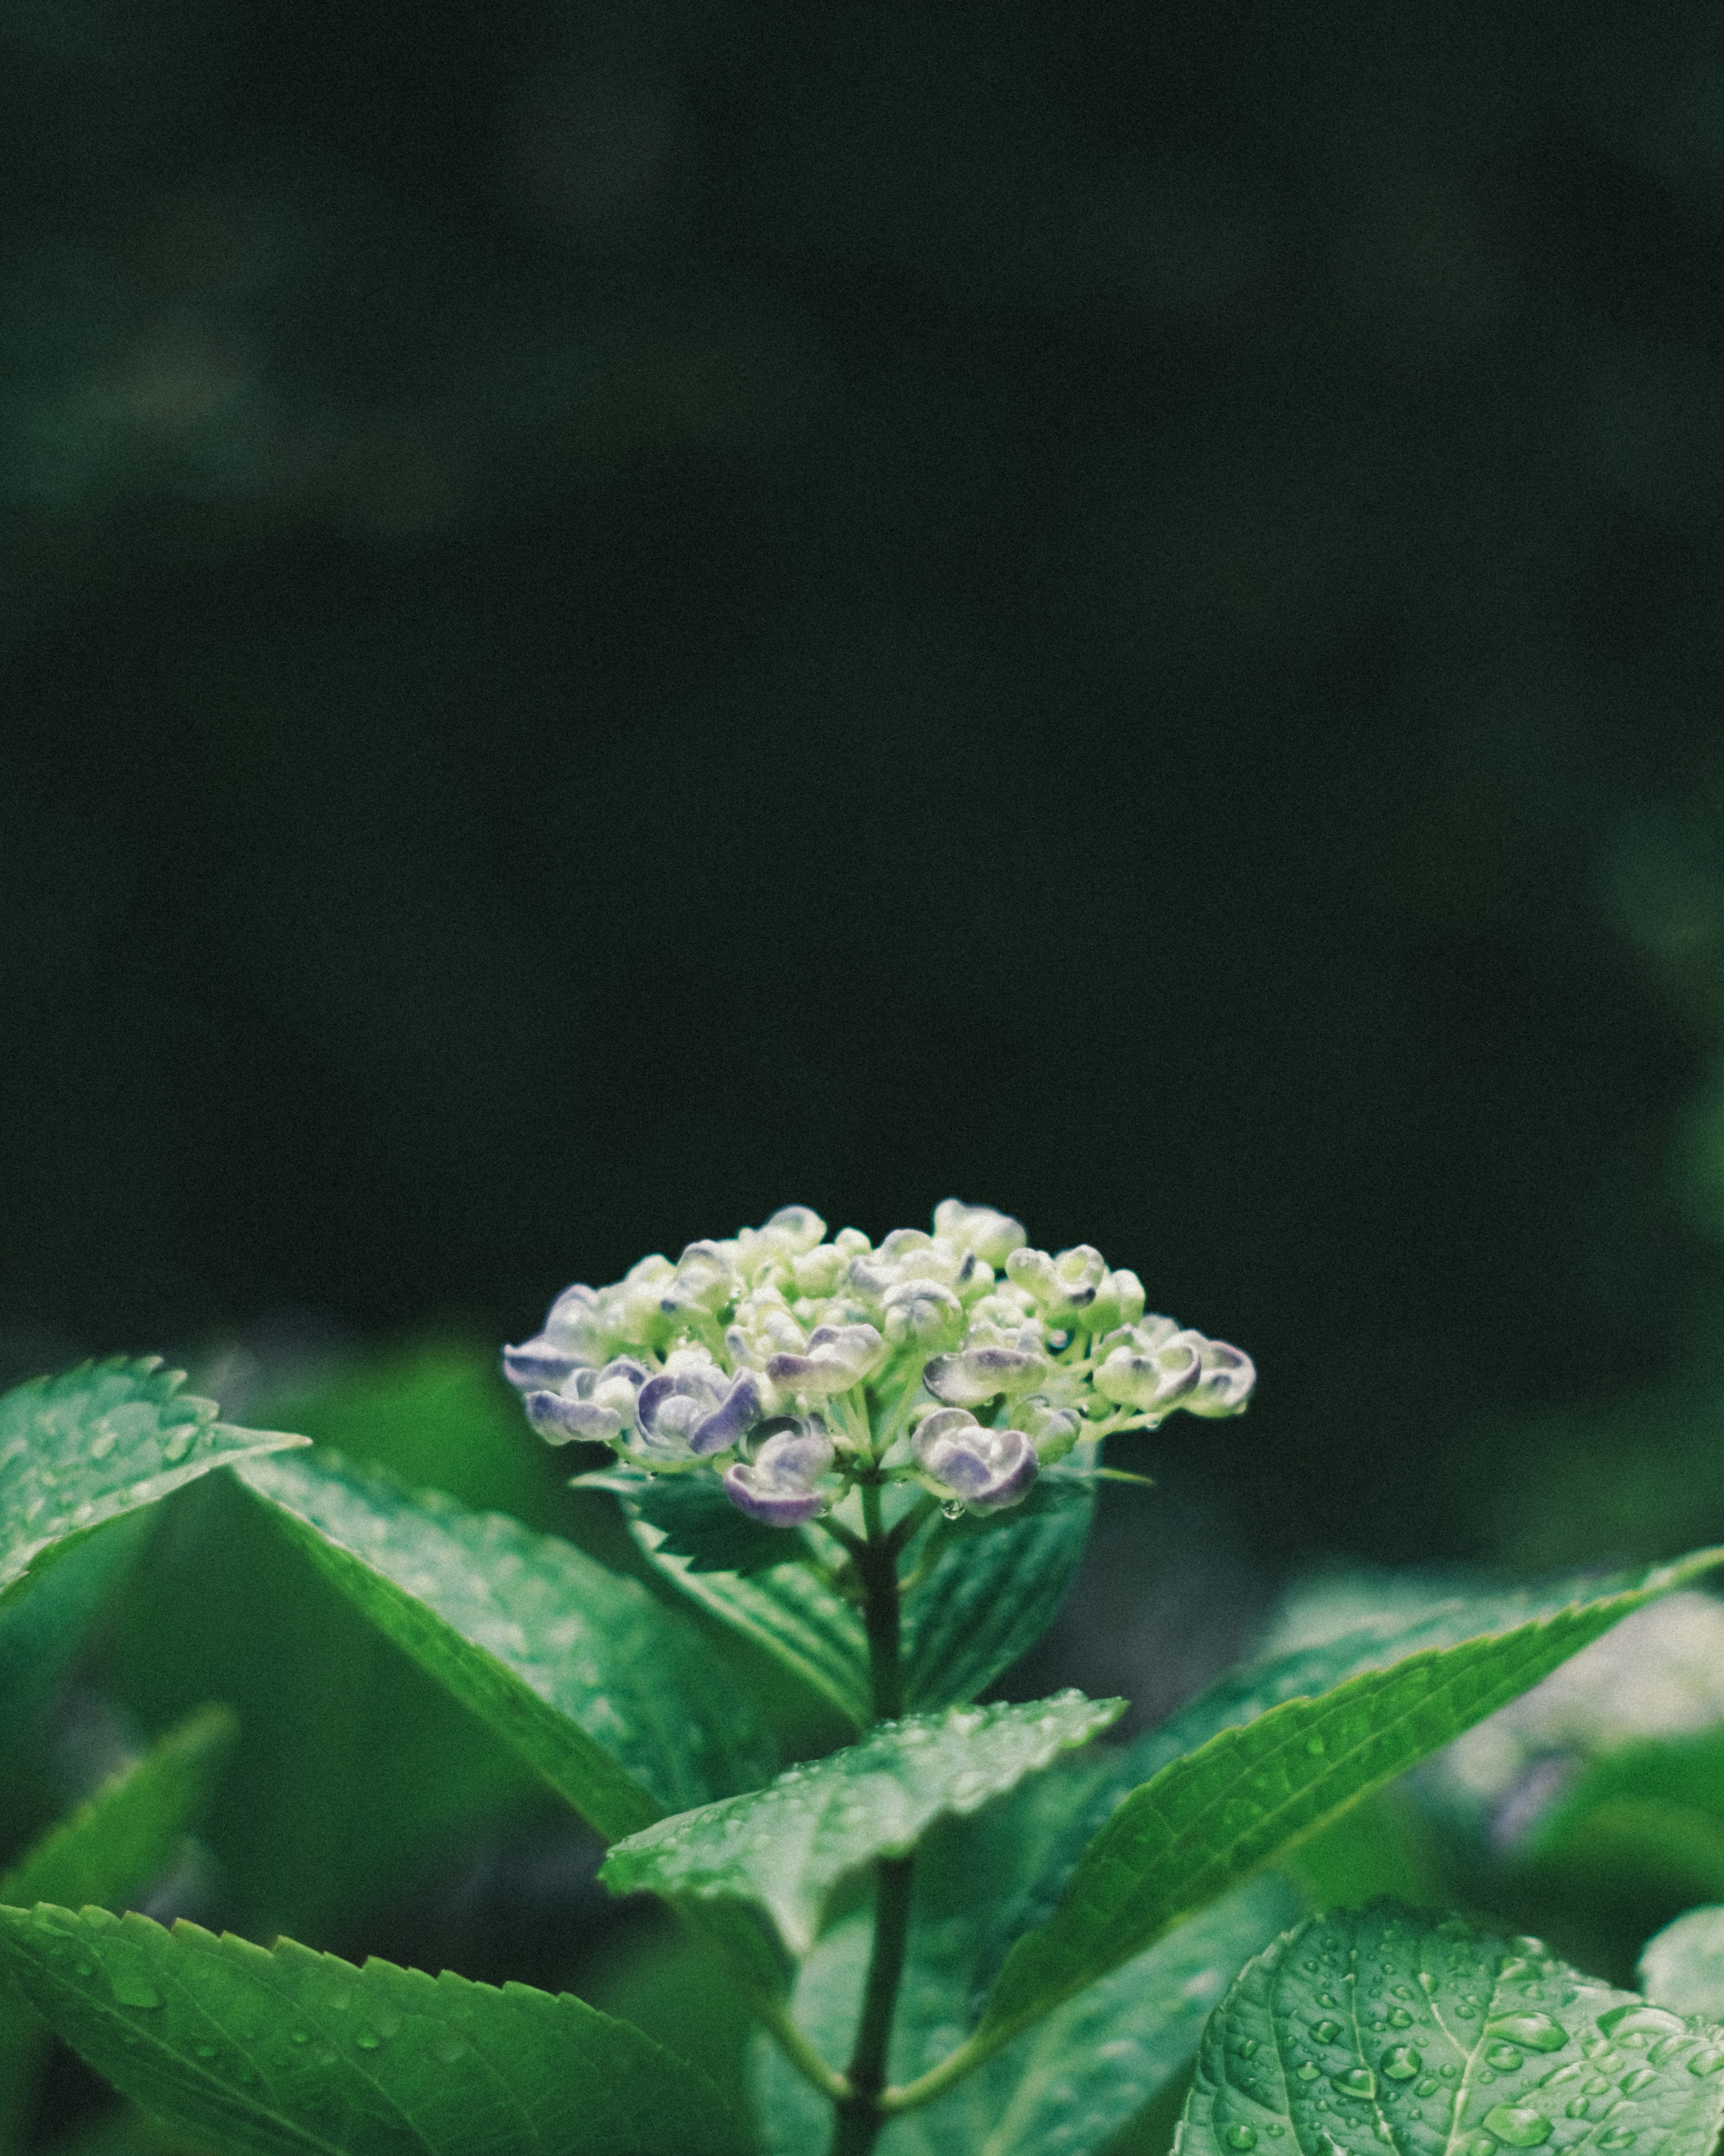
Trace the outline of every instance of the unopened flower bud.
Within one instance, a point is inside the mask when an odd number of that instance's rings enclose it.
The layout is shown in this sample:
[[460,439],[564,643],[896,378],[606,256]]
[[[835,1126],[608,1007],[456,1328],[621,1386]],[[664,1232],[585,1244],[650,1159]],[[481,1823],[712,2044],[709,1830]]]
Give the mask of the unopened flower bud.
[[910,1345],[926,1352],[952,1348],[963,1339],[966,1329],[964,1308],[953,1290],[928,1278],[912,1278],[902,1281],[888,1291],[884,1302],[885,1338],[894,1346]]
[[1150,1346],[1142,1332],[1110,1351],[1094,1375],[1094,1389],[1106,1399],[1142,1412],[1159,1414],[1183,1401],[1198,1383],[1202,1369],[1198,1336],[1178,1332],[1158,1345]]
[[774,1288],[759,1288],[741,1300],[725,1334],[725,1346],[733,1362],[762,1369],[772,1355],[782,1353],[800,1353],[806,1347],[807,1337],[782,1295]]
[[1014,1424],[1024,1430],[1034,1445],[1041,1466],[1049,1466],[1068,1456],[1084,1433],[1084,1419],[1075,1407],[1058,1405],[1044,1395],[1036,1394],[1020,1401],[1013,1411]]
[[848,1269],[852,1255],[835,1243],[822,1244],[793,1259],[791,1269],[796,1290],[803,1296],[823,1297],[830,1296]]
[[766,1375],[788,1392],[822,1399],[863,1382],[880,1363],[886,1350],[880,1332],[871,1324],[819,1327],[809,1336],[806,1353],[775,1353],[766,1363]]
[[712,1314],[732,1299],[737,1287],[730,1251],[712,1241],[693,1242],[685,1247],[677,1264],[674,1284],[669,1293],[680,1304],[691,1305]]
[[729,1499],[747,1515],[765,1524],[788,1528],[803,1524],[818,1515],[824,1502],[817,1483],[834,1466],[834,1445],[816,1424],[797,1422],[766,1437],[750,1461],[738,1461],[725,1471],[724,1486]]
[[1011,1253],[1027,1244],[1027,1235],[1018,1221],[986,1206],[967,1204],[954,1198],[947,1199],[936,1207],[933,1215],[936,1237],[974,1255],[996,1270],[1006,1265]]
[[1003,1509],[1020,1502],[1034,1481],[1039,1465],[1035,1447],[1024,1430],[985,1429],[967,1410],[947,1407],[926,1416],[913,1435],[912,1447],[925,1471],[970,1509],[985,1512]]
[[966,1348],[962,1352],[931,1359],[922,1373],[925,1388],[936,1398],[955,1408],[972,1408],[1001,1394],[1014,1394],[1027,1391],[1047,1373],[1048,1364],[1044,1356],[1009,1347],[986,1344]]
[[1244,1352],[1224,1342],[1204,1339],[1200,1348],[1202,1373],[1193,1392],[1179,1404],[1189,1411],[1209,1419],[1237,1414],[1245,1408],[1255,1382],[1255,1363]]
[[1107,1334],[1120,1327],[1134,1326],[1142,1316],[1146,1298],[1142,1285],[1135,1274],[1124,1269],[1107,1272],[1084,1320],[1084,1329],[1093,1334]]
[[1005,1265],[1009,1278],[1034,1297],[1049,1324],[1060,1330],[1092,1330],[1089,1313],[1108,1270],[1103,1257],[1093,1246],[1080,1245],[1050,1258],[1046,1252],[1022,1249],[1013,1251]]

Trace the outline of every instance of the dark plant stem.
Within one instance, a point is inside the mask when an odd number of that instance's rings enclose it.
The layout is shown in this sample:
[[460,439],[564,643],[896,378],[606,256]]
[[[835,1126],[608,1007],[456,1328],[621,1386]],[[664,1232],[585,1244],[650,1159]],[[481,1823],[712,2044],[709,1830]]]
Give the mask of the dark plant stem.
[[[868,2156],[885,2121],[876,2103],[885,2085],[890,2041],[907,1944],[914,1857],[882,1857],[876,1866],[874,1938],[860,2018],[847,2077],[850,2092],[839,2107],[830,2156]],[[866,1537],[855,1559],[865,1591],[865,1610],[875,1722],[896,1718],[902,1712],[900,1595],[896,1568],[897,1543],[883,1528],[879,1485],[865,1482],[860,1488]]]

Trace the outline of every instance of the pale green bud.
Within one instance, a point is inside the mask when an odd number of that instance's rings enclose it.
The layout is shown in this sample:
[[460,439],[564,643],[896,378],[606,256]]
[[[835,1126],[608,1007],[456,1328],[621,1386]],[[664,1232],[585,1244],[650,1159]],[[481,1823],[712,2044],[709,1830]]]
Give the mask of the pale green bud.
[[803,1296],[824,1298],[831,1296],[847,1270],[851,1257],[837,1242],[818,1245],[793,1259],[791,1270],[795,1288]]
[[1180,1404],[1198,1415],[1211,1418],[1229,1416],[1244,1411],[1255,1385],[1256,1371],[1251,1358],[1240,1350],[1224,1342],[1202,1339],[1199,1351],[1203,1373],[1193,1391]]
[[1084,1419],[1075,1407],[1057,1405],[1044,1394],[1035,1394],[1020,1402],[1013,1411],[1013,1423],[1029,1436],[1042,1466],[1052,1465],[1069,1455],[1084,1434]]
[[1080,1245],[1052,1257],[1044,1252],[1019,1248],[1007,1260],[1008,1277],[1034,1297],[1049,1326],[1064,1331],[1091,1329],[1088,1313],[1108,1272],[1104,1259],[1093,1246]]
[[1018,1221],[986,1206],[967,1204],[954,1198],[942,1201],[933,1212],[936,1238],[971,1254],[996,1270],[1006,1265],[1011,1253],[1027,1244],[1027,1235]]
[[1084,1329],[1095,1334],[1106,1334],[1121,1327],[1133,1327],[1142,1315],[1145,1303],[1145,1292],[1137,1276],[1129,1270],[1115,1270],[1106,1274],[1085,1320]]
[[1178,1404],[1195,1388],[1203,1370],[1198,1336],[1178,1332],[1161,1344],[1152,1346],[1141,1335],[1111,1349],[1094,1375],[1095,1392],[1120,1405],[1158,1415]]
[[957,1346],[965,1336],[965,1317],[962,1303],[952,1289],[934,1280],[913,1277],[901,1281],[888,1291],[884,1300],[885,1337],[895,1347],[910,1345],[930,1353]]

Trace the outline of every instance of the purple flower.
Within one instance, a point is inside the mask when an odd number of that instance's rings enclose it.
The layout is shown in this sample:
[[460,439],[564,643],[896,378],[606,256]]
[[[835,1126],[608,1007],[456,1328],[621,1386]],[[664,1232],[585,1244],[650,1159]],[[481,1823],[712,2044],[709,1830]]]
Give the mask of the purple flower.
[[767,1525],[787,1528],[802,1525],[818,1515],[824,1501],[817,1482],[832,1467],[835,1450],[823,1430],[812,1424],[797,1421],[765,1438],[752,1462],[736,1462],[725,1471],[724,1487],[731,1502],[750,1517]]
[[645,1368],[627,1358],[617,1358],[602,1369],[580,1368],[567,1380],[562,1390],[536,1389],[526,1393],[525,1404],[531,1427],[547,1441],[557,1445],[576,1440],[611,1443],[634,1423],[637,1398],[649,1377]]
[[924,1470],[972,1510],[987,1512],[1003,1509],[1022,1501],[1035,1477],[1039,1462],[1033,1440],[1017,1429],[998,1430],[984,1427],[965,1409],[948,1408],[936,1410],[921,1423],[911,1442]]
[[577,1368],[595,1368],[606,1359],[606,1337],[598,1315],[598,1297],[591,1287],[577,1284],[564,1291],[552,1304],[541,1332],[525,1342],[503,1348],[502,1366],[506,1380],[523,1394],[561,1387]]
[[640,1393],[636,1412],[644,1449],[664,1456],[706,1455],[729,1449],[759,1419],[762,1404],[759,1379],[747,1370],[730,1379],[716,1364],[695,1363],[666,1371],[647,1380]]
[[766,1374],[775,1383],[792,1392],[818,1399],[846,1390],[870,1375],[884,1357],[885,1345],[879,1332],[871,1324],[859,1323],[839,1326],[820,1325],[808,1336],[807,1353],[774,1353],[767,1362]]

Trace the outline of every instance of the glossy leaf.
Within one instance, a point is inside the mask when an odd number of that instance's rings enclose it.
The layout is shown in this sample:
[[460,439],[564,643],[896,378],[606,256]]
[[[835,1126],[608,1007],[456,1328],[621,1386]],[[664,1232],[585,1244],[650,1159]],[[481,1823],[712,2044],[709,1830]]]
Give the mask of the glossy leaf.
[[512,1984],[500,1990],[446,1973],[437,1978],[373,1959],[361,1969],[284,1941],[272,1951],[181,1922],[169,1933],[144,1917],[40,1907],[0,1911],[0,1948],[16,1981],[59,2035],[126,2094],[200,2143],[269,2156],[741,2156],[748,2139],[708,2078],[634,2029],[569,1998]]
[[475,1713],[512,1741],[606,1839],[631,1833],[668,1813],[758,1784],[777,1765],[772,1747],[745,1699],[706,1653],[695,1633],[638,1581],[616,1575],[560,1538],[535,1535],[501,1516],[470,1512],[435,1493],[407,1493],[383,1475],[320,1455],[303,1460],[257,1462],[241,1476],[333,1581],[391,1637]]
[[0,1603],[0,1753],[30,1737],[38,1715],[64,1675],[99,1613],[136,1563],[154,1527],[156,1517],[146,1508],[128,1513],[59,1545],[30,1571],[26,1585]]
[[1701,2015],[1716,2023],[1724,2021],[1724,1905],[1707,1905],[1686,1911],[1646,1943],[1637,1974],[1647,1999],[1680,2014]]
[[[167,1873],[178,1856],[185,1835],[203,1812],[214,1779],[237,1732],[233,1717],[218,1706],[192,1715],[134,1764],[113,1778],[75,1812],[46,1832],[0,1881],[0,1905],[53,1899],[122,1910]],[[39,2080],[47,2038],[41,2023],[15,1989],[0,1989],[0,2147],[17,2146]]]
[[[800,1676],[860,1731],[872,1719],[866,1636],[857,1609],[828,1583],[827,1572],[840,1554],[820,1529],[776,1530],[745,1519],[707,1477],[644,1477],[613,1471],[582,1479],[586,1486],[611,1489],[623,1498],[639,1546],[681,1589]],[[1093,1514],[1093,1478],[1075,1468],[1049,1471],[1012,1513],[947,1522],[936,1517],[906,1561],[918,1578],[904,1600],[903,1631],[906,1705],[911,1712],[972,1700],[1034,1645],[1055,1616],[1080,1563]]]
[[812,1945],[825,1899],[839,1879],[878,1857],[906,1854],[938,1817],[969,1813],[1096,1735],[1124,1710],[1124,1700],[1095,1702],[1071,1691],[1038,1703],[952,1709],[880,1725],[858,1743],[790,1770],[765,1789],[662,1821],[612,1848],[600,1876],[614,1892],[756,1900],[769,1909],[790,1951],[801,1955]]
[[1724,2046],[1709,2024],[1678,2016],[1565,1968],[1535,1941],[1496,1937],[1451,1916],[1439,1920],[1386,1906],[1310,1920],[1250,1963],[1208,2025],[1178,2141],[1181,2156],[1239,2156],[1254,2148],[1319,2149],[1342,2156],[1487,2155],[1537,2148],[1552,2155],[1634,2151],[1635,2156],[1710,2156],[1724,2112]]
[[941,1540],[926,1575],[906,1598],[904,1613],[905,1699],[911,1711],[972,1700],[1029,1649],[1052,1623],[1075,1578],[1086,1546],[1094,1511],[1094,1481],[1088,1475],[1056,1469],[1043,1473],[1024,1502],[1008,1513],[935,1525]]
[[[1630,1611],[1718,1564],[1721,1553],[1708,1551],[1625,1579],[1456,1602],[1393,1635],[1367,1633],[1300,1654],[1218,1688],[1129,1755],[1133,1768],[1178,1746],[1176,1756],[1123,1800],[1081,1854],[1049,1919],[1017,1941],[995,1985],[977,2041],[984,2051],[1143,1949],[1173,1924],[1224,1893],[1358,1797],[1385,1784],[1532,1686]],[[1189,1752],[1183,1748],[1215,1715],[1240,1716]],[[1330,1672],[1368,1656],[1365,1670],[1337,1683]],[[1457,1628],[1470,1625],[1475,1635],[1444,1645]],[[1289,1682],[1309,1687],[1316,1696],[1285,1695]],[[1395,1657],[1409,1636],[1418,1650]],[[1499,1630],[1503,1616],[1527,1617]]]
[[238,1726],[226,1708],[212,1706],[190,1717],[132,1765],[115,1776],[67,1818],[54,1825],[0,1880],[0,1903],[23,1907],[42,1900],[124,1908],[167,1872],[177,1856],[183,1836],[204,1810],[217,1773],[233,1743]]
[[116,1358],[31,1381],[0,1396],[0,1592],[13,1588],[45,1553],[96,1526],[152,1502],[218,1467],[306,1443],[291,1434],[249,1430],[221,1424],[215,1404],[181,1392],[184,1374],[164,1368],[158,1358]]
[[[985,2156],[1095,2156],[1142,2107],[1163,2093],[1189,2064],[1206,2017],[1244,1959],[1301,1912],[1297,1897],[1271,1875],[1216,1907],[1015,2041],[940,2100],[886,2125],[876,2156],[949,2156],[960,2150]],[[891,2078],[906,2082],[939,2063],[964,2025],[996,1892],[1034,1871],[1065,1812],[1082,1799],[1088,1777],[1082,1762],[1051,1769],[969,1818],[936,1826],[919,1855],[910,1951],[892,2042]],[[866,1911],[844,1917],[818,1943],[803,1967],[794,1999],[796,2015],[828,2058],[841,2062],[856,2026],[871,1934]],[[766,2141],[774,2156],[798,2156],[824,2145],[821,2102],[762,2037],[754,2051],[755,2084]]]

